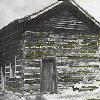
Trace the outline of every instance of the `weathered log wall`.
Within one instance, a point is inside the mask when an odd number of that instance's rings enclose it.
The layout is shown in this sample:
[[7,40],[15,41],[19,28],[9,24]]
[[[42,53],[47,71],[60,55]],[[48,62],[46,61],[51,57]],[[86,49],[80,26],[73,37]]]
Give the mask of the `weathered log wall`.
[[[7,67],[11,63],[14,75],[16,74],[16,79],[13,78],[9,78],[9,67],[7,73],[6,71],[7,82],[7,86],[10,87],[9,85],[10,85],[12,79],[14,84],[19,81],[18,85],[19,84],[19,87],[24,87],[23,84],[31,84],[29,87],[34,89],[32,90],[39,92],[40,77],[39,60],[45,57],[56,57],[57,62],[58,80],[58,85],[59,89],[66,85],[67,85],[68,82],[76,83],[78,81],[82,81],[85,74],[90,75],[87,73],[92,73],[92,69],[94,68],[94,69],[98,67],[96,64],[92,65],[91,62],[99,62],[98,51],[98,47],[99,35],[100,29],[92,22],[85,16],[76,9],[75,10],[73,5],[71,10],[70,7],[71,5],[65,2],[40,15],[37,17],[29,20],[24,18],[24,19],[17,20],[3,28],[0,32],[1,56],[0,61],[2,62],[1,65],[3,68],[4,73],[5,71],[5,64]],[[80,15],[80,16],[76,16],[75,11],[78,11],[77,14]],[[15,62],[15,56],[17,57],[16,60],[16,65]],[[81,19],[81,18],[85,19],[85,21]],[[83,75],[80,78],[79,75]],[[90,80],[94,78],[88,77],[90,78]],[[19,82],[23,82],[20,85]],[[34,84],[34,86],[32,87],[30,86]],[[27,76],[28,73],[32,73],[28,75]],[[61,86],[59,84],[64,85],[60,87]],[[37,89],[37,85],[38,83],[38,87]],[[28,80],[31,79],[31,81]],[[30,18],[32,17],[31,15]],[[7,74],[8,71],[8,76]],[[16,84],[15,87],[16,89]],[[16,72],[15,71],[16,68]]]

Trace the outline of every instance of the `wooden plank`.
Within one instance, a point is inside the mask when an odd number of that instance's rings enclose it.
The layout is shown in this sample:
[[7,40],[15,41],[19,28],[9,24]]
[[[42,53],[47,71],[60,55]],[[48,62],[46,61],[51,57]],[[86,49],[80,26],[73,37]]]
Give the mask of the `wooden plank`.
[[43,93],[56,93],[57,91],[57,75],[56,66],[56,62],[54,58],[44,58],[46,59],[42,59],[41,62],[41,72],[40,83],[41,81],[40,86],[40,92]]

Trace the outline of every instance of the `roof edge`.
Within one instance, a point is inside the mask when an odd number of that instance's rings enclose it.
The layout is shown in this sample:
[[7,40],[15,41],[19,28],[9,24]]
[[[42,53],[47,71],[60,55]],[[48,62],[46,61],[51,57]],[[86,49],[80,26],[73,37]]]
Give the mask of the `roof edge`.
[[40,15],[53,8],[62,3],[64,1],[58,1],[46,7],[41,10],[38,11],[30,15],[24,17],[20,19],[18,19],[19,21],[19,23],[29,20],[33,19]]
[[41,14],[42,14],[47,11],[55,7],[63,2],[64,1],[58,1],[40,10],[29,15],[27,15],[21,18],[17,19],[14,20],[9,23],[0,29],[0,31],[4,29],[9,25],[11,25],[11,24],[16,22],[17,23],[21,23],[25,21],[33,19],[37,17]]
[[98,21],[91,15],[85,10],[74,1],[76,0],[70,0],[70,2],[74,5],[84,14],[91,20],[99,27],[100,27],[100,22]]

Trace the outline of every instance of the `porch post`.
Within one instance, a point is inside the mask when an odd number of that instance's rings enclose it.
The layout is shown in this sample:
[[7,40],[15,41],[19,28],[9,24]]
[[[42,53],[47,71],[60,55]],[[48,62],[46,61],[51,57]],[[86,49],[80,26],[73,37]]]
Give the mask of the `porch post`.
[[9,68],[10,66],[10,79],[13,75],[11,63],[10,62]]
[[17,58],[16,60],[17,56],[15,56],[15,68],[14,75],[16,78],[16,62]]
[[1,69],[1,84],[2,90],[5,90],[5,79],[3,73],[2,66]]

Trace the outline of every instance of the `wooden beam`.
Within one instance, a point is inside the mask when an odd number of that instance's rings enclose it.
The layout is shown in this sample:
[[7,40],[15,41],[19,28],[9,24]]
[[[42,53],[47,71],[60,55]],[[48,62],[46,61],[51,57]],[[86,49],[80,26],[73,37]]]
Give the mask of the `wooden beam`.
[[5,79],[3,74],[2,65],[1,68],[1,82],[2,90],[5,90]]

